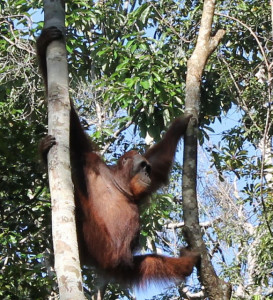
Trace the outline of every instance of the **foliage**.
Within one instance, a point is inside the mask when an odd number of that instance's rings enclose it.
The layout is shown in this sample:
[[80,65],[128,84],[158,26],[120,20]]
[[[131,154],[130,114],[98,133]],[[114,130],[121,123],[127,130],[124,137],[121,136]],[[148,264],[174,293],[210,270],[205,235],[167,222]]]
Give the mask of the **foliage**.
[[[211,166],[200,172],[199,192],[200,196],[200,221],[216,220],[211,227],[204,227],[204,235],[218,273],[234,285],[234,299],[242,298],[242,289],[244,297],[261,297],[272,291],[272,237],[267,226],[273,222],[272,180],[269,176],[272,170],[272,164],[265,156],[261,142],[272,138],[271,76],[265,60],[272,63],[271,14],[269,2],[233,0],[219,2],[214,24],[215,31],[220,27],[227,30],[223,43],[207,64],[202,81],[202,112],[200,116],[200,141],[211,160]],[[86,0],[67,1],[67,44],[72,98],[79,108],[84,124],[101,149],[107,152],[107,159],[112,163],[120,153],[135,147],[144,148],[148,136],[158,141],[166,125],[183,111],[186,63],[193,50],[199,27],[202,4],[197,1],[125,1],[111,0],[92,3]],[[18,1],[1,1],[0,8],[0,140],[0,168],[1,228],[0,241],[3,246],[1,250],[0,296],[5,299],[44,299],[56,291],[52,270],[50,228],[50,205],[44,172],[38,162],[37,149],[38,141],[45,132],[46,110],[41,82],[35,60],[34,38],[42,27],[41,1]],[[169,190],[163,189],[144,212],[141,242],[143,249],[162,249],[168,253],[176,253],[181,245],[181,229],[170,231],[166,230],[166,224],[181,222],[180,187],[180,165],[173,173]],[[216,143],[207,142],[217,128],[212,122],[223,121],[230,111],[235,113],[236,125],[226,129]],[[115,286],[108,290],[107,298],[116,299],[118,294],[128,298],[132,297],[128,290],[122,291]],[[94,275],[89,269],[86,273],[86,283],[93,288]],[[185,296],[180,288],[169,291],[168,299],[175,295]],[[258,272],[252,272],[251,263],[254,259]],[[215,167],[222,182],[218,182]]]
[[[34,55],[33,43],[26,39],[33,35],[29,30],[29,5],[21,1],[12,2],[12,6],[8,6],[10,2],[6,1],[6,5],[1,7],[0,27],[2,38],[0,44],[1,57],[0,86],[0,122],[1,126],[0,133],[1,142],[0,151],[0,165],[1,231],[0,238],[2,247],[1,254],[1,283],[0,294],[2,299],[14,299],[29,298],[42,299],[52,292],[53,278],[49,276],[45,276],[47,269],[43,258],[51,247],[50,236],[50,204],[45,186],[46,182],[42,171],[38,164],[37,149],[38,141],[45,129],[41,120],[43,119],[42,110],[37,97],[39,93],[38,84],[37,68],[33,66],[35,60]],[[14,23],[23,30],[18,30],[13,27]]]

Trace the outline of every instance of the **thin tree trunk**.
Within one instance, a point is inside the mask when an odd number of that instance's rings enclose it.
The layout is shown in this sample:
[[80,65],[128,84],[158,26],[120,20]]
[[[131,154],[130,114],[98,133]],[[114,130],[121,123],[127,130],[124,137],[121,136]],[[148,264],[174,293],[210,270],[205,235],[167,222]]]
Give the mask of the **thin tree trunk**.
[[212,265],[204,242],[202,238],[201,228],[199,222],[198,208],[196,188],[197,176],[197,150],[198,144],[197,140],[198,134],[198,121],[200,106],[200,94],[202,74],[207,61],[209,57],[217,47],[224,34],[224,30],[219,30],[214,37],[211,37],[211,28],[214,14],[215,4],[216,0],[205,0],[203,10],[200,29],[195,49],[187,64],[186,92],[185,107],[185,112],[193,115],[187,130],[185,137],[184,147],[183,180],[182,192],[183,200],[183,215],[185,224],[184,229],[185,238],[191,248],[201,253],[201,263],[199,269],[200,281],[205,288],[205,292],[210,300],[226,300],[231,298],[231,285],[218,278]]
[[[48,157],[48,168],[52,210],[52,226],[55,266],[55,270],[57,275],[60,299],[84,299],[76,233],[75,218],[75,208],[73,188],[70,169],[69,138],[70,106],[68,87],[68,76],[65,41],[54,41],[47,47],[48,99],[48,128],[49,134],[55,136],[57,144],[50,151]],[[44,0],[45,22],[45,27],[55,26],[65,32],[65,21],[64,2],[60,0]]]

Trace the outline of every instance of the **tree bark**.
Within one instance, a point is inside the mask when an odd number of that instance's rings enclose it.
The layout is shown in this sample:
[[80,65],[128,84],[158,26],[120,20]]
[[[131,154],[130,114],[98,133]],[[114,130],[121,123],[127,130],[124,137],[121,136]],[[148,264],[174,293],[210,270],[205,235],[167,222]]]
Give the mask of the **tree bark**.
[[[68,89],[68,74],[65,43],[64,41],[54,41],[47,47],[48,111],[48,132],[56,138],[56,145],[49,151],[48,160],[48,168],[52,210],[52,228],[54,252],[55,264],[55,269],[57,276],[60,299],[84,299],[82,284],[81,270],[78,251],[75,221],[75,208],[73,188],[71,177],[69,143],[70,103]],[[58,0],[44,0],[45,23],[45,27],[57,26],[60,30],[65,31],[65,22],[64,1]]]
[[201,228],[199,222],[198,208],[196,187],[197,179],[197,150],[198,144],[197,140],[198,134],[198,120],[200,108],[200,95],[202,74],[207,61],[209,57],[217,47],[226,31],[220,29],[213,38],[211,35],[211,29],[214,13],[216,0],[205,0],[204,3],[200,29],[195,49],[187,64],[186,90],[185,109],[185,113],[194,115],[190,122],[185,136],[184,147],[184,153],[182,194],[183,200],[184,233],[186,240],[192,249],[200,252],[201,256],[201,262],[198,269],[201,283],[205,288],[205,292],[210,300],[226,300],[231,298],[231,286],[219,278],[216,274],[211,262],[204,242],[202,238]]

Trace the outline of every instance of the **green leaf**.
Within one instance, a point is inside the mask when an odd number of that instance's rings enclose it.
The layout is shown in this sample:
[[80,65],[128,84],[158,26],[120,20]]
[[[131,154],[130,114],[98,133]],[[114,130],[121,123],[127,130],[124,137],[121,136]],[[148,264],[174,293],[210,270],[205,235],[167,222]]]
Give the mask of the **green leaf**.
[[142,81],[144,80],[140,81],[141,86],[145,89],[149,89],[151,86],[150,81],[148,80]]

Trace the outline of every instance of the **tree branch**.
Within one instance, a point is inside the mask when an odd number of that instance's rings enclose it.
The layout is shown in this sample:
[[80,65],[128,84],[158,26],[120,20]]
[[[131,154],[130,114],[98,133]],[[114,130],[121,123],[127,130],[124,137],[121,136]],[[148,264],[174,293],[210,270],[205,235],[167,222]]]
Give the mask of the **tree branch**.
[[185,238],[191,248],[201,253],[201,261],[199,269],[199,273],[201,282],[204,286],[210,300],[225,300],[230,299],[231,293],[231,286],[218,278],[210,260],[209,255],[202,237],[202,231],[199,223],[199,219],[196,187],[197,183],[197,154],[198,120],[200,108],[201,81],[204,68],[209,57],[220,42],[225,33],[225,30],[219,30],[214,37],[211,37],[212,24],[216,0],[205,0],[204,3],[200,29],[196,46],[191,57],[188,61],[187,67],[186,88],[185,112],[193,114],[193,118],[190,121],[184,138],[183,175],[182,195],[183,199],[183,215],[185,224],[183,229]]
[[[59,291],[59,296],[61,300],[76,299],[84,299],[76,231],[75,210],[74,194],[70,168],[69,142],[70,102],[68,88],[68,71],[66,54],[65,39],[52,41],[46,49],[47,78],[48,104],[48,133],[56,138],[56,145],[51,148],[48,154],[48,169],[52,211],[52,229],[55,271],[57,276]],[[44,0],[45,22],[44,26],[47,28],[54,26],[65,32],[65,21],[64,0]]]
[[[200,221],[199,226],[203,228],[201,229],[206,229],[211,227],[215,224],[222,220],[222,219],[223,218],[219,217],[215,219],[210,221],[201,222]],[[182,228],[186,225],[185,224],[184,222],[179,222],[175,223],[170,223],[163,226],[167,229],[173,229]]]

